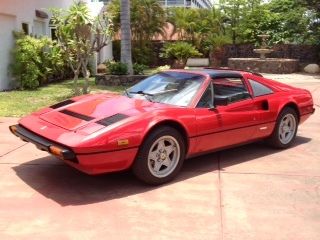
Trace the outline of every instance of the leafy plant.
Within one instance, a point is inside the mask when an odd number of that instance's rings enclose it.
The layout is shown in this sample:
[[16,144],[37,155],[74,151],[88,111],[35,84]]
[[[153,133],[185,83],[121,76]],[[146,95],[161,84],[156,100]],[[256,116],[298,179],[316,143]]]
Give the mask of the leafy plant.
[[144,70],[148,69],[147,68],[147,66],[143,64],[134,63],[133,66],[133,70],[135,75],[142,75],[144,74]]
[[30,36],[25,35],[21,33],[15,33],[16,43],[15,47],[13,51],[13,56],[14,60],[12,66],[12,70],[13,74],[18,81],[20,89],[34,89],[38,87],[42,84],[47,83],[50,79],[55,78],[65,70],[66,70],[66,64],[63,60],[63,51],[58,47],[56,42],[46,37],[38,39]]
[[128,73],[128,66],[125,64],[121,62],[118,62],[110,61],[106,63],[108,73],[110,73],[112,75],[127,75]]
[[166,43],[164,46],[160,55],[160,57],[167,58],[171,58],[176,59],[180,61],[186,61],[188,58],[193,57],[201,56],[202,55],[192,44],[185,42],[177,42],[173,43]]

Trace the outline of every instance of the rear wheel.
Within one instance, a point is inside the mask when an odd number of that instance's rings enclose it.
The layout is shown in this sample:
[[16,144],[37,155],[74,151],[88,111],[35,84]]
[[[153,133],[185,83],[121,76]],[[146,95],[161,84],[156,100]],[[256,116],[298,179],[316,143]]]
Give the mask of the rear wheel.
[[295,110],[289,107],[285,107],[281,112],[278,117],[275,128],[272,134],[268,140],[269,144],[274,147],[279,148],[286,148],[290,147],[293,143],[295,139],[297,131],[298,125],[298,116]]
[[149,184],[156,185],[161,184],[167,182],[171,180],[176,176],[180,169],[183,163],[185,156],[185,144],[183,139],[180,133],[176,129],[169,127],[161,127],[150,134],[144,142],[140,149],[132,168],[135,175],[141,180]]

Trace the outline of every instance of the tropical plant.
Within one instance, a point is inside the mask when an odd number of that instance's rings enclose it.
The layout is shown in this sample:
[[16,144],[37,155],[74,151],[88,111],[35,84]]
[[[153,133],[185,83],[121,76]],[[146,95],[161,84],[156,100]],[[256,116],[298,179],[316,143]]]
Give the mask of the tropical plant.
[[172,66],[174,68],[184,68],[187,60],[188,58],[193,57],[201,56],[202,55],[192,44],[185,42],[176,42],[174,43],[166,43],[163,48],[160,57],[167,58],[171,59],[170,58],[175,60]]
[[74,3],[68,10],[54,9],[52,11],[53,16],[52,21],[56,28],[56,35],[58,39],[59,46],[66,52],[66,59],[74,74],[74,90],[75,94],[80,94],[80,91],[78,87],[78,81],[79,75],[81,72],[85,79],[82,89],[82,93],[87,93],[89,85],[89,76],[88,67],[89,61],[94,52],[98,52],[99,51],[108,44],[112,35],[112,25],[106,13],[100,14],[97,18],[93,19],[90,14],[89,10],[86,3],[80,1]]
[[225,18],[219,9],[212,7],[214,8],[208,9],[202,9],[180,8],[168,8],[168,21],[173,25],[174,29],[171,35],[178,34],[180,40],[185,40],[190,42],[199,49],[200,49],[202,53],[206,53],[205,49],[203,49],[204,43],[210,35],[214,34],[223,35],[225,32],[225,28],[224,24]]
[[224,56],[224,45],[232,43],[231,42],[231,38],[228,36],[226,35],[212,34],[208,36],[204,43],[204,49],[205,49],[209,52],[209,56],[210,64],[212,67],[220,67],[222,62],[223,54]]

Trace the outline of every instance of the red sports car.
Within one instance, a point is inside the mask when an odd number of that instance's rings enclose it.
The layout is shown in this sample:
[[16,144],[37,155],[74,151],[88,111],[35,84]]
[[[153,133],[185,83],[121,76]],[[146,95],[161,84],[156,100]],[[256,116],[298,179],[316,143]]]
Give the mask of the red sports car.
[[305,121],[314,111],[312,96],[309,91],[297,88],[262,77],[261,75],[242,71],[204,69],[191,71],[183,70],[173,70],[161,72],[149,77],[128,89],[123,95],[109,94],[98,94],[78,96],[43,109],[21,119],[18,125],[10,126],[11,132],[25,141],[35,144],[38,148],[58,157],[70,165],[90,175],[123,170],[131,168],[138,178],[149,184],[161,184],[174,178],[182,166],[184,159],[265,138],[273,147],[286,148],[292,144],[296,136],[298,125]]

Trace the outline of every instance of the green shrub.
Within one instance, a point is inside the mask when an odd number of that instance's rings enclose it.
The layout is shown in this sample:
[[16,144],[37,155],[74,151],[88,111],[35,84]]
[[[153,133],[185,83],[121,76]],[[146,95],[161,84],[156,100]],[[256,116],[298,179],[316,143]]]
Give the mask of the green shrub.
[[110,61],[106,63],[108,73],[112,75],[124,75],[128,74],[128,68],[126,64],[120,62]]
[[132,50],[132,54],[133,62],[145,65],[150,65],[150,61],[151,63],[154,56],[154,52],[151,48],[150,44],[146,44],[145,46],[138,46],[138,43],[136,47],[135,44]]
[[39,39],[19,33],[15,34],[16,39],[16,43],[15,47],[13,51],[13,57],[12,72],[18,82],[20,89],[35,89],[42,84],[47,83],[50,79],[58,76],[63,75],[67,68],[67,64],[64,60],[63,51],[58,47],[56,43],[50,39],[45,37]]
[[147,66],[143,64],[134,63],[133,66],[133,70],[135,75],[142,75],[144,74],[144,70],[148,69],[147,68]]
[[171,58],[176,59],[180,61],[186,61],[188,58],[193,57],[201,56],[202,55],[192,44],[185,42],[176,42],[174,43],[166,43],[162,49],[162,53],[160,53],[160,57],[167,58]]

